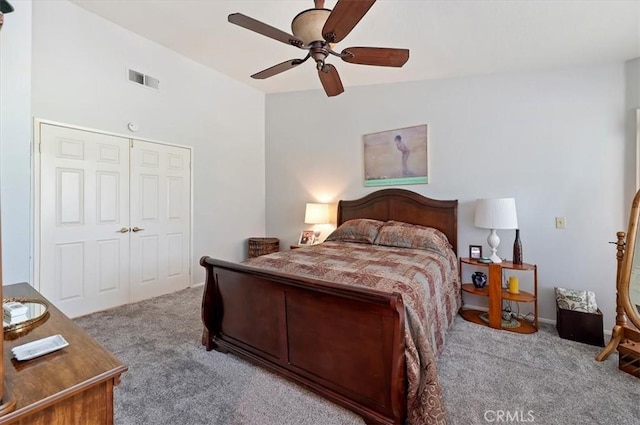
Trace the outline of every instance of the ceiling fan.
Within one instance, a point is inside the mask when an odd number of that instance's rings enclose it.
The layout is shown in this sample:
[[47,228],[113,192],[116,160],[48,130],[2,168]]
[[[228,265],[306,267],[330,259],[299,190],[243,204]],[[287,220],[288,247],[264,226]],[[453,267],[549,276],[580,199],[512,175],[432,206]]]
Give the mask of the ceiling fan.
[[251,75],[254,79],[265,79],[298,66],[311,58],[316,62],[316,66],[321,83],[328,96],[337,96],[345,90],[335,67],[324,60],[330,55],[339,57],[346,62],[357,64],[394,67],[402,67],[409,59],[409,49],[370,47],[347,47],[340,53],[333,50],[334,44],[343,40],[363,17],[375,2],[375,0],[338,0],[333,10],[324,8],[324,0],[314,0],[315,8],[306,10],[298,14],[292,21],[292,35],[240,13],[233,13],[228,16],[229,22],[276,40],[309,51],[303,59],[291,59]]

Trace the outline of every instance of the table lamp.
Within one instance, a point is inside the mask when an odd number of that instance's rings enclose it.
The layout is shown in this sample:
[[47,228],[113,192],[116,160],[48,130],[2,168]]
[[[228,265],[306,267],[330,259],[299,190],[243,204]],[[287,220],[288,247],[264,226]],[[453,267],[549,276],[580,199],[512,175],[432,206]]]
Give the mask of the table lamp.
[[481,228],[490,229],[490,233],[487,239],[488,244],[492,252],[490,259],[493,263],[502,263],[501,259],[497,254],[497,248],[501,242],[495,230],[502,229],[516,229],[518,226],[515,202],[515,198],[501,198],[497,199],[479,199],[476,201],[475,216],[475,226]]
[[304,222],[307,224],[327,224],[329,221],[329,204],[313,203],[306,203],[305,218]]
[[[304,222],[307,224],[322,225],[329,223],[329,204],[315,203],[306,203],[305,218]],[[314,244],[319,242],[317,239],[321,233],[319,230],[314,232],[315,233]]]

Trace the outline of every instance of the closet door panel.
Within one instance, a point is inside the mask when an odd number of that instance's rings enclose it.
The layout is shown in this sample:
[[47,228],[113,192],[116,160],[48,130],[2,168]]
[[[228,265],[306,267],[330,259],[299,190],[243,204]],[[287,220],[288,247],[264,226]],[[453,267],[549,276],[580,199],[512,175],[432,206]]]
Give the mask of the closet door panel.
[[189,266],[190,232],[190,150],[183,148],[134,140],[131,152],[131,199],[130,222],[133,230],[131,234],[131,300],[136,301],[165,294],[186,288],[190,282]]
[[129,139],[48,124],[40,123],[40,208],[39,278],[40,292],[68,316],[73,317],[127,303],[129,298]]

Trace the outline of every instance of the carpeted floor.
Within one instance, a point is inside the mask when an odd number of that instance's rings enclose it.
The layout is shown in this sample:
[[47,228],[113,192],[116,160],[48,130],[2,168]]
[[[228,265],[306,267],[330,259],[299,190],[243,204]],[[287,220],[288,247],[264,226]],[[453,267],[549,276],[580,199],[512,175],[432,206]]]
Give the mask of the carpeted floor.
[[[130,367],[115,391],[115,421],[117,425],[162,424],[315,425],[364,424],[360,417],[320,398],[312,393],[233,356],[206,351],[200,343],[201,330],[200,309],[202,288],[199,287],[79,318],[75,321]],[[540,332],[532,335],[521,335],[485,328],[458,318],[448,336],[445,348],[438,361],[440,378],[448,412],[448,423],[461,425],[515,422],[541,424],[640,424],[640,380],[617,370],[617,353],[601,364],[593,360],[600,348],[560,339],[552,326],[542,325]]]

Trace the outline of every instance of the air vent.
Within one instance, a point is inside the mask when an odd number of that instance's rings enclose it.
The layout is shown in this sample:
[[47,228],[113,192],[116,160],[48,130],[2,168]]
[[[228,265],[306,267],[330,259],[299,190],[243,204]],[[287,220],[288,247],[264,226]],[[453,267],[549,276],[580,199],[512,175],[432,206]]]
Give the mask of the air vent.
[[144,85],[155,89],[159,89],[159,80],[153,77],[146,75],[144,77]]
[[149,87],[154,89],[159,90],[159,79],[156,78],[128,68],[128,78],[131,82]]

